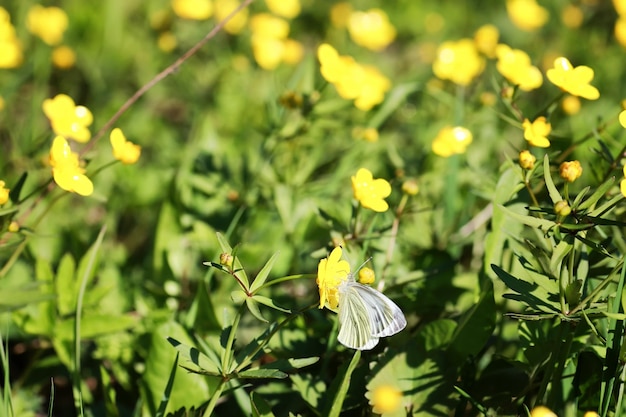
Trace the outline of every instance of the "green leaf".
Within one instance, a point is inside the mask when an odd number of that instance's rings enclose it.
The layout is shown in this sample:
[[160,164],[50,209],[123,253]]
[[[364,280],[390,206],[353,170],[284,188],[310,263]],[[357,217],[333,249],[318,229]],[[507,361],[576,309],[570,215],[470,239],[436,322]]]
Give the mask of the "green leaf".
[[233,268],[236,272],[238,277],[240,278],[244,285],[246,290],[250,287],[249,281],[245,271],[239,259],[234,252],[232,248],[224,236],[220,233],[216,233],[217,238],[220,246],[223,253],[227,253],[233,255],[234,259]]
[[263,322],[268,323],[268,319],[267,321],[262,315],[259,309],[258,304],[253,298],[252,298],[247,297],[245,301],[248,308],[251,313],[259,320]]
[[361,350],[355,350],[352,360],[347,364],[341,367],[340,371],[335,378],[328,392],[331,393],[335,392],[335,396],[332,402],[327,405],[329,405],[328,410],[322,414],[329,417],[339,417],[342,410],[344,400],[346,396],[350,383],[351,375],[356,368],[361,357]]
[[267,369],[276,369],[287,372],[292,371],[309,366],[319,361],[319,357],[309,357],[305,358],[300,358],[280,359],[270,363],[261,367]]
[[0,313],[7,312],[20,309],[30,304],[37,304],[46,301],[54,300],[55,296],[51,291],[47,290],[48,286],[39,282],[33,282],[18,288],[7,287],[3,287],[1,291],[6,294],[11,294],[11,297],[0,297]]
[[291,313],[291,310],[277,306],[272,299],[269,298],[264,296],[258,295],[254,295],[252,298],[256,301],[267,306],[280,311],[287,313]]
[[573,241],[574,237],[570,235],[566,235],[564,239],[557,245],[552,254],[550,261],[550,271],[554,277],[560,277],[560,271],[561,263],[566,256],[573,250]]
[[598,217],[607,212],[616,205],[622,200],[624,199],[624,196],[620,193],[618,193],[618,194],[598,208],[589,213],[588,217]]
[[266,263],[262,269],[259,272],[252,283],[250,288],[250,292],[254,294],[266,281],[273,266],[280,252],[276,252]]
[[250,399],[252,407],[252,417],[274,417],[271,408],[267,402],[258,394],[253,391],[250,394]]
[[302,398],[318,416],[320,415],[319,408],[319,403],[323,393],[327,392],[326,385],[320,378],[304,372],[302,373],[291,374],[290,379],[294,390],[299,393]]
[[419,329],[417,336],[420,345],[423,345],[426,351],[429,351],[444,347],[446,345],[451,341],[457,326],[457,322],[450,319],[439,319],[426,324]]
[[375,114],[371,118],[368,124],[369,127],[373,127],[377,129],[402,105],[405,103],[407,97],[411,94],[421,89],[423,84],[418,82],[412,82],[395,86],[386,96],[385,100],[378,108]]
[[[136,326],[139,321],[138,317],[130,314],[117,316],[104,313],[85,313],[81,318],[81,325],[80,334],[81,338],[90,338],[123,331],[130,329]],[[74,340],[74,333],[75,319],[73,316],[63,320],[57,320],[54,332],[55,337],[65,340]]]
[[563,200],[562,196],[560,194],[555,186],[550,173],[550,167],[548,154],[546,153],[544,157],[543,167],[544,169],[544,175],[546,187],[548,191],[553,204]]
[[515,277],[496,265],[492,264],[492,268],[498,277],[506,284],[506,286],[517,294],[505,294],[505,298],[516,300],[531,308],[535,312],[546,312],[556,314],[560,314],[560,307],[558,301],[553,301],[549,298],[554,295],[541,286],[534,282]]
[[517,220],[526,225],[545,231],[552,229],[556,225],[554,221],[547,220],[525,215],[520,214],[510,210],[504,206],[498,205],[497,207],[509,216],[516,220]]
[[173,363],[169,374],[167,379],[167,383],[164,389],[159,406],[156,413],[156,417],[162,417],[165,415],[167,407],[173,387],[177,368],[179,355],[177,353]]
[[205,373],[217,376],[221,375],[218,365],[207,356],[196,348],[182,343],[171,337],[167,337],[167,341],[182,355],[182,357],[191,362]]
[[9,197],[13,204],[18,204],[21,192],[22,189],[24,185],[28,175],[28,172],[24,172],[20,177],[16,183],[12,186],[9,193]]
[[595,192],[587,199],[577,206],[572,204],[572,208],[579,211],[589,209],[593,207],[600,199],[604,197],[615,181],[615,177],[611,177],[597,188]]
[[57,308],[61,316],[67,315],[75,311],[76,307],[76,300],[78,289],[78,284],[76,278],[76,267],[74,259],[71,254],[67,253],[61,258],[57,272],[55,282],[55,289],[58,299],[57,304]]
[[287,378],[287,374],[279,370],[275,369],[256,368],[242,371],[237,373],[237,378],[250,379],[265,379],[269,378],[274,379],[282,379]]

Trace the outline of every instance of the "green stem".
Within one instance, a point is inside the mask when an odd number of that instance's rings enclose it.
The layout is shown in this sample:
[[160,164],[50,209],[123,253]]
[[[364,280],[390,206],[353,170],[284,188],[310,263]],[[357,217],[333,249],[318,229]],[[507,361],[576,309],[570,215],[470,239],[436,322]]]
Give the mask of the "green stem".
[[221,379],[218,385],[213,393],[206,410],[203,415],[205,417],[210,417],[213,413],[213,411],[226,385],[227,381],[226,379]]

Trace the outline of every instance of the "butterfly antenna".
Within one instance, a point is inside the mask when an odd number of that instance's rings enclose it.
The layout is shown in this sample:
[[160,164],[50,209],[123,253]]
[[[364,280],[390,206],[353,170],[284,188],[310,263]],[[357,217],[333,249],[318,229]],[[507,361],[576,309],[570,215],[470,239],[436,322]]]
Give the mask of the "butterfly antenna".
[[354,272],[353,274],[357,274],[362,267],[366,264],[372,260],[372,256],[371,256],[363,262]]

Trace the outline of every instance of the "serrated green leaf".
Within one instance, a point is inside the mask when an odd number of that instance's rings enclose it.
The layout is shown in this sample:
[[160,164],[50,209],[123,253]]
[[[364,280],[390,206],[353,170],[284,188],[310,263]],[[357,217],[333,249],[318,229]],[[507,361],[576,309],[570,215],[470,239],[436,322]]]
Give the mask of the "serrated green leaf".
[[167,337],[167,341],[181,354],[181,357],[189,361],[195,365],[201,370],[208,374],[217,376],[221,375],[218,365],[209,358],[208,356],[201,352],[196,348],[182,343],[172,337]]
[[544,176],[546,187],[549,193],[550,198],[555,205],[558,202],[564,200],[560,194],[555,186],[552,178],[550,172],[549,156],[545,153],[543,165],[544,171]]
[[259,272],[252,283],[250,288],[250,292],[254,294],[266,281],[273,266],[280,252],[276,252],[266,263],[262,269]]
[[245,290],[249,289],[250,284],[246,273],[239,259],[234,252],[232,248],[224,236],[220,233],[216,233],[217,239],[223,253],[227,253],[233,255],[234,259],[233,265],[233,269],[237,271],[237,275],[241,280],[245,286]]
[[259,309],[258,304],[253,298],[247,297],[245,301],[248,308],[251,313],[259,320],[263,322],[268,323],[269,321],[264,318],[261,313]]
[[560,314],[560,310],[558,302],[550,300],[551,294],[535,282],[530,282],[522,278],[518,278],[508,273],[498,266],[491,264],[492,268],[496,274],[515,294],[505,294],[505,297],[511,299],[521,302],[536,312],[546,312],[556,314]]
[[287,378],[288,374],[276,369],[258,368],[241,371],[237,373],[237,378],[262,379],[270,378],[273,379],[283,379]]
[[256,301],[267,306],[280,311],[287,313],[291,313],[291,310],[277,306],[272,299],[269,298],[264,296],[258,295],[254,295],[252,298]]

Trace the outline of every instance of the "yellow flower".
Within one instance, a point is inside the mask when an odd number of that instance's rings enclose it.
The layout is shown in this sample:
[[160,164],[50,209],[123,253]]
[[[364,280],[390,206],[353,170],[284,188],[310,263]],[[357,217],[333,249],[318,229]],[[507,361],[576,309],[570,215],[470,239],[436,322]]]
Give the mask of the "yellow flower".
[[525,150],[520,152],[519,157],[519,165],[524,169],[529,170],[533,168],[535,164],[536,160],[536,157],[527,150]]
[[626,15],[619,17],[616,21],[614,29],[614,34],[616,39],[621,46],[626,48]]
[[353,192],[355,199],[359,201],[362,206],[377,212],[383,212],[387,211],[389,207],[387,202],[383,200],[391,194],[391,186],[385,179],[373,179],[373,174],[367,169],[361,168],[357,171],[356,176],[351,176]]
[[568,182],[573,182],[581,176],[583,170],[581,164],[577,159],[573,161],[566,161],[562,163],[559,168],[559,174],[562,178]]
[[9,13],[2,7],[0,7],[0,68],[4,68],[6,69],[18,67],[22,63],[23,59],[22,47],[16,36],[15,29],[11,23]]
[[210,0],[172,0],[171,4],[175,14],[181,18],[195,20],[205,20],[211,17],[213,13],[213,6]]
[[141,153],[141,147],[129,141],[127,141],[121,129],[115,128],[111,131],[110,140],[113,150],[114,157],[118,160],[125,164],[134,164],[138,160]]
[[375,280],[375,275],[374,271],[370,268],[366,267],[364,267],[359,270],[358,275],[358,281],[359,283],[367,285],[373,283]]
[[342,255],[342,251],[341,247],[336,247],[327,258],[320,260],[318,267],[318,273],[316,281],[319,289],[320,300],[319,309],[326,307],[336,313],[339,304],[338,295],[338,288],[341,283],[347,279],[350,272],[350,266],[348,262],[341,259]]
[[437,50],[436,58],[433,64],[433,71],[438,78],[451,81],[459,85],[468,85],[476,77],[482,73],[484,66],[484,60],[479,54],[474,42],[470,39],[462,39],[458,41],[447,41],[441,44]]
[[413,196],[418,194],[419,192],[419,187],[418,182],[414,179],[406,179],[408,180],[404,181],[401,188],[402,188],[403,193]]
[[546,74],[548,79],[559,88],[573,95],[582,97],[591,100],[595,100],[599,98],[599,91],[594,87],[589,84],[594,76],[594,71],[590,67],[584,66],[579,66],[574,68],[568,59],[564,57],[558,57],[554,62],[554,68],[549,69]]
[[395,411],[400,407],[403,396],[402,392],[397,387],[390,385],[380,385],[374,389],[369,400],[370,405],[372,405],[374,413],[381,414],[390,413]]
[[[241,32],[246,25],[248,20],[248,8],[244,8],[236,14],[225,24],[224,29],[227,32],[231,34],[237,34]],[[237,0],[215,0],[214,7],[215,17],[218,21],[222,21],[224,19],[237,8],[241,3]]]
[[43,40],[47,45],[57,45],[62,41],[64,33],[68,26],[69,20],[67,14],[61,9],[57,7],[44,7],[40,5],[34,5],[28,11],[26,24],[29,31]]
[[6,183],[4,181],[0,180],[0,205],[4,205],[9,199],[9,195],[10,189],[6,188],[5,187]]
[[365,128],[361,127],[355,127],[352,131],[352,137],[356,139],[362,139],[368,142],[377,142],[379,138],[379,133],[377,129],[373,127],[369,127]]
[[9,225],[7,230],[12,233],[15,233],[19,232],[20,228],[19,223],[16,221],[11,221]]
[[620,185],[620,191],[623,196],[626,197],[626,164],[623,168],[623,170],[624,178],[621,180]]
[[564,112],[569,115],[573,115],[578,113],[580,111],[581,105],[580,99],[576,96],[568,95],[563,100],[561,103],[561,106]]
[[250,27],[252,31],[252,39],[253,54],[257,62],[263,69],[270,70],[274,69],[282,62],[293,64],[300,62],[304,54],[304,47],[298,42],[291,39],[287,39],[289,32],[289,23],[283,19],[266,13],[261,13],[252,17],[250,21]]
[[164,52],[168,53],[173,51],[177,45],[177,40],[174,34],[170,31],[167,31],[160,33],[158,38],[157,43],[158,48]]
[[541,72],[537,67],[531,65],[530,58],[524,51],[517,49],[513,49],[503,43],[496,46],[496,55],[498,59],[496,66],[497,70],[514,85],[518,85],[521,90],[530,91],[541,86],[543,79]]
[[57,136],[54,140],[50,152],[50,164],[52,167],[53,176],[54,180],[60,188],[67,191],[74,192],[80,195],[87,196],[93,194],[93,185],[90,179],[84,175],[85,171],[80,165],[78,154],[72,151],[66,139],[61,136]]
[[536,119],[531,123],[528,119],[525,119],[523,123],[524,133],[524,138],[533,146],[541,147],[542,148],[546,148],[550,146],[550,142],[547,137],[551,131],[551,124],[547,121],[545,117],[541,116]]
[[613,0],[613,4],[616,11],[618,15],[622,16],[626,15],[626,1],[624,0]]
[[487,24],[482,26],[475,32],[474,37],[474,42],[479,52],[483,53],[485,55],[490,58],[494,58],[496,54],[496,46],[498,45],[499,33],[498,29],[493,25]]
[[55,48],[52,52],[52,62],[55,67],[62,69],[68,69],[74,66],[76,60],[76,56],[74,52],[70,47],[64,45]]
[[286,39],[289,33],[289,23],[285,20],[267,13],[260,13],[253,16],[250,20],[250,27],[254,35],[271,38],[280,39]]
[[396,38],[396,29],[389,21],[387,14],[382,9],[371,9],[365,12],[357,11],[352,13],[349,18],[348,23],[348,29],[350,36],[355,43],[359,45],[374,51],[378,51],[383,49],[391,43]]
[[304,48],[302,44],[298,41],[291,39],[287,39],[283,41],[283,50],[282,61],[288,64],[293,65],[299,63],[303,59],[304,55]]
[[348,2],[340,2],[334,4],[331,8],[330,13],[330,17],[332,25],[337,28],[343,28],[347,27],[350,16],[353,11],[352,5]]
[[349,56],[340,56],[336,50],[331,46],[327,44],[321,44],[318,49],[318,56],[321,66],[320,70],[322,75],[326,80],[334,85],[339,95],[346,99],[353,99],[355,106],[361,110],[366,111],[383,101],[385,93],[390,89],[391,85],[390,81],[374,67],[370,66],[361,65]]
[[300,1],[298,0],[265,0],[266,5],[271,12],[279,16],[290,19],[295,17],[299,15],[301,10]]
[[619,121],[622,126],[622,127],[626,128],[626,110],[624,110],[620,112],[619,117]]
[[76,106],[72,98],[64,94],[60,94],[51,99],[46,99],[43,103],[43,111],[50,121],[53,131],[58,135],[84,143],[90,139],[91,134],[87,127],[93,122],[93,117],[89,109],[83,106]]
[[572,29],[576,29],[580,27],[584,19],[584,13],[580,7],[572,4],[569,4],[564,7],[561,14],[561,18],[565,26]]
[[593,411],[588,411],[582,416],[585,417],[599,417],[599,414],[597,412]]
[[465,152],[467,147],[473,140],[472,134],[468,129],[459,126],[455,127],[448,126],[441,129],[438,133],[432,144],[432,150],[437,156],[448,157],[454,154],[461,154]]
[[506,7],[508,15],[513,24],[519,28],[526,31],[533,31],[543,26],[547,21],[549,17],[548,11],[544,8],[537,4],[536,0],[507,0]]
[[544,406],[537,406],[532,409],[530,415],[532,417],[557,417],[557,415],[548,408]]

